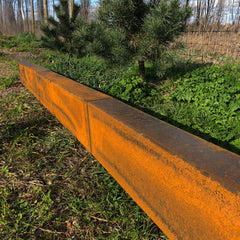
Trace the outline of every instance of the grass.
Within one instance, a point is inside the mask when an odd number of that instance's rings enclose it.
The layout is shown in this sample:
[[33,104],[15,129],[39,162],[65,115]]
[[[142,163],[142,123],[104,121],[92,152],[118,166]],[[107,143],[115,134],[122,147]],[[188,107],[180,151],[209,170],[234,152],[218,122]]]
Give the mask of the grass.
[[[75,137],[56,120],[33,96],[30,92],[20,84],[16,60],[9,59],[9,54],[6,50],[4,56],[1,56],[0,62],[4,68],[8,68],[7,75],[3,75],[0,79],[0,200],[0,239],[80,239],[168,239],[161,231],[134,202],[128,195],[90,153],[79,143]],[[42,49],[41,55],[47,57]]]

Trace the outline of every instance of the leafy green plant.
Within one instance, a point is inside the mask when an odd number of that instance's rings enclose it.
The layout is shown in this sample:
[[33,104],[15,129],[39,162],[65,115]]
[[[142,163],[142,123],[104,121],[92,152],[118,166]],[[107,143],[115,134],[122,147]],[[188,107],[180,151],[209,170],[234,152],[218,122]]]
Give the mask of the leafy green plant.
[[3,89],[11,86],[16,83],[16,82],[18,78],[17,76],[10,76],[12,77],[1,78],[0,76],[0,89]]
[[158,99],[158,92],[156,88],[152,86],[145,82],[143,82],[141,78],[137,76],[132,76],[134,77],[124,78],[121,80],[115,85],[110,89],[110,94],[114,96],[131,104],[133,104],[139,106],[145,106],[150,107],[156,103]]
[[170,93],[172,94],[165,97],[165,103],[168,109],[168,116],[183,124],[191,127],[211,136],[211,137],[221,141],[231,143],[240,148],[239,142],[240,134],[240,70],[240,65],[225,65],[223,66],[213,65],[195,70],[179,79],[177,82],[178,87]]

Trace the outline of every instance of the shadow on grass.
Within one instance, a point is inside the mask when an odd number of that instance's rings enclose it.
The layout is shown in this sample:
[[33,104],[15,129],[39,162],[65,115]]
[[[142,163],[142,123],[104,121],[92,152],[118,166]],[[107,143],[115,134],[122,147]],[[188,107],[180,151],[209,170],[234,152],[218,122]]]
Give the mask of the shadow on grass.
[[[37,116],[33,119],[24,119],[21,121],[15,121],[1,125],[0,126],[0,134],[1,132],[0,139],[0,146],[4,143],[8,143],[12,142],[17,139],[26,134],[30,136],[31,134],[35,136],[36,137],[42,137],[47,136],[46,128],[50,127],[48,126],[53,126],[58,124],[58,122],[54,121],[54,117],[50,115],[49,114],[48,118],[41,116],[35,115]],[[1,147],[0,150],[1,152]]]
[[204,67],[212,65],[213,64],[207,63],[197,63],[191,62],[187,63],[183,62],[178,62],[174,64],[171,65],[173,66],[168,67],[164,70],[163,68],[162,73],[159,77],[158,71],[154,65],[150,66],[151,67],[146,67],[146,77],[148,81],[153,83],[161,81],[168,79],[176,80],[179,78],[184,76],[185,74],[190,73],[195,70],[198,69],[200,69]]

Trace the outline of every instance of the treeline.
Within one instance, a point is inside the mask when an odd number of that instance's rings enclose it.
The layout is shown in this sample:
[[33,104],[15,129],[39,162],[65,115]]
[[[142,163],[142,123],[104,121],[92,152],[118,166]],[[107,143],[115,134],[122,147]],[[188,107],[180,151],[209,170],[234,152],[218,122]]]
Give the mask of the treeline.
[[[31,32],[34,34],[40,34],[40,27],[42,24],[47,23],[47,20],[50,15],[56,16],[53,7],[54,5],[59,4],[59,0],[0,0],[0,34],[4,34],[13,35],[18,34],[22,32]],[[85,19],[90,19],[90,11],[93,11],[94,9],[91,3],[91,0],[80,0],[75,2],[81,5],[81,9],[80,14]],[[74,0],[69,0],[70,9],[74,8],[73,7]]]
[[[54,8],[52,7],[56,4],[60,4],[58,0],[0,0],[0,33],[14,35],[23,32],[32,32],[35,34],[39,34],[41,24],[46,23],[49,15],[55,16]],[[189,19],[188,24],[190,27],[195,29],[200,26],[203,29],[221,29],[231,25],[240,26],[240,0],[198,0],[194,1],[190,0],[183,0],[181,4],[189,6],[192,8],[193,12],[191,19]],[[94,13],[98,10],[98,5],[97,1],[85,0],[68,0],[69,2],[70,10],[72,7],[74,2],[81,6],[80,14],[85,20],[89,21],[94,18]]]
[[186,5],[190,5],[192,7],[193,11],[193,16],[190,23],[194,26],[200,26],[204,29],[205,28],[209,29],[209,28],[213,29],[217,29],[226,28],[226,26],[235,25],[239,25],[240,23],[240,0],[198,0],[194,1],[186,0]]

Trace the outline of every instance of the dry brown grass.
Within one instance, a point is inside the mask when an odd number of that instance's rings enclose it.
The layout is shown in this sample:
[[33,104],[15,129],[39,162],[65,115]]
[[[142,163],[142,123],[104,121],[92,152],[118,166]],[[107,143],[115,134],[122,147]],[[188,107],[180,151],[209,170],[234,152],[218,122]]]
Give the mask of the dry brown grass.
[[220,56],[224,57],[231,56],[235,60],[240,60],[240,32],[232,31],[189,31],[177,40],[182,41],[187,45],[187,55],[192,56],[198,55],[203,61],[208,62],[211,58],[215,58],[216,56]]

